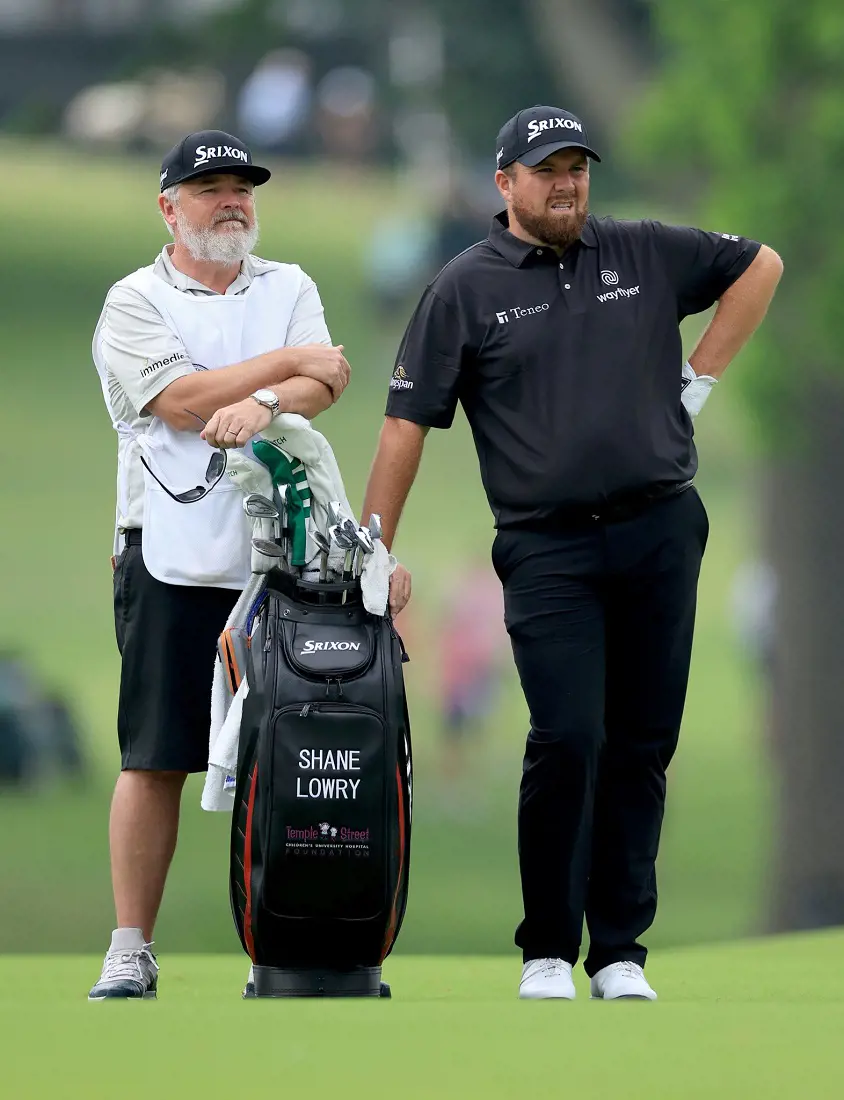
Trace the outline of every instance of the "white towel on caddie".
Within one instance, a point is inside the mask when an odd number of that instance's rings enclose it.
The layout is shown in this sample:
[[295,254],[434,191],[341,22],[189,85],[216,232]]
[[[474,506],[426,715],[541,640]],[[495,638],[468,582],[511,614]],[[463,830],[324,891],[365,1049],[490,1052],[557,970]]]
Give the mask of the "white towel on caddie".
[[209,760],[201,800],[201,808],[207,811],[231,812],[233,808],[237,770],[237,761],[243,704],[248,692],[248,681],[244,678],[230,703],[220,674],[219,681],[216,672],[212,689],[212,714],[216,704],[229,708],[211,741]]
[[[242,680],[233,698],[230,693],[222,660],[218,652],[215,660],[212,684],[209,739],[209,762],[201,799],[201,808],[211,811],[231,811],[233,806],[239,739],[243,702],[248,692],[246,677],[241,669]],[[265,582],[262,574],[253,574],[237,601],[226,622],[225,630],[243,630],[251,610],[262,591]]]

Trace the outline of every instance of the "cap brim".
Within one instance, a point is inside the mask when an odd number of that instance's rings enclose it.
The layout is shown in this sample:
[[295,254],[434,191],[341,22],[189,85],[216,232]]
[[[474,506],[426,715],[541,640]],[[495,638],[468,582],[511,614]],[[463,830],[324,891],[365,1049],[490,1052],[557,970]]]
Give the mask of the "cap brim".
[[185,175],[179,179],[166,185],[172,186],[208,175],[230,174],[244,177],[257,186],[264,184],[272,177],[269,169],[252,164],[245,164],[241,161],[233,160],[228,163],[217,163],[213,166],[207,166]]
[[529,150],[524,154],[515,159],[527,167],[534,167],[558,151],[569,148],[576,148],[580,149],[595,161],[600,162],[601,158],[596,152],[583,144],[575,141],[564,141],[545,144]]

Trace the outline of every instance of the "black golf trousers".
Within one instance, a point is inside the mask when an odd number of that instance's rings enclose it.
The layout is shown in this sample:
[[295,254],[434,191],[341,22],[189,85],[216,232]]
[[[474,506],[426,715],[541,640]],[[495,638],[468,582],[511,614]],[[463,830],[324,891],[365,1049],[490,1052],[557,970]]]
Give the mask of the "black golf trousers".
[[519,803],[519,857],[525,917],[515,935],[525,961],[547,957],[577,962],[585,917],[591,943],[584,967],[589,975],[614,962],[628,960],[644,965],[647,950],[637,942],[654,920],[657,901],[655,865],[665,804],[666,770],[677,744],[689,673],[699,571],[708,533],[707,515],[695,488],[656,503],[623,522],[594,521],[542,530],[500,530],[493,545],[493,563],[504,588],[506,623],[530,716]]

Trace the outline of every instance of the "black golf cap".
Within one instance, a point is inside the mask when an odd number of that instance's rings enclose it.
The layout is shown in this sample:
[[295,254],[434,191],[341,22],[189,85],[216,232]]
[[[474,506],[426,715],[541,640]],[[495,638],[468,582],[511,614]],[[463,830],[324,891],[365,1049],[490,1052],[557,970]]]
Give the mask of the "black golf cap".
[[235,136],[219,130],[206,130],[189,134],[172,149],[162,161],[160,177],[160,188],[162,192],[167,188],[191,179],[214,173],[238,174],[258,185],[268,181],[272,173],[266,168],[253,164],[251,154],[247,146]]
[[601,158],[589,145],[586,130],[581,120],[569,112],[555,107],[537,105],[520,111],[503,126],[498,135],[496,156],[497,168],[501,169],[516,161],[530,167],[535,166],[558,150],[569,148],[580,148],[593,159],[600,162]]

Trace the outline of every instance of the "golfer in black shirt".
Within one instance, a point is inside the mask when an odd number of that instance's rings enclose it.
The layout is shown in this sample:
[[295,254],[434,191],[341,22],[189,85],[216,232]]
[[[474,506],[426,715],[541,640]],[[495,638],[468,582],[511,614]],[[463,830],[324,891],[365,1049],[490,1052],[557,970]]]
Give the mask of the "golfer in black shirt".
[[[783,269],[772,249],[737,236],[659,224],[592,217],[588,210],[590,160],[599,160],[578,117],[554,107],[532,107],[513,117],[498,134],[496,182],[507,209],[494,220],[490,235],[448,264],[428,287],[408,327],[390,384],[387,414],[367,489],[363,518],[380,511],[388,546],[415,477],[428,428],[448,428],[460,400],[473,432],[486,492],[497,524],[492,561],[504,588],[506,623],[530,716],[519,803],[519,855],[525,915],[515,937],[523,953],[522,998],[571,998],[585,917],[590,939],[585,965],[594,998],[657,997],[643,973],[647,950],[638,942],[655,919],[655,866],[664,808],[667,768],[677,745],[689,672],[698,576],[708,532],[707,515],[692,482],[697,466],[692,424],[712,388],[763,319]],[[716,312],[686,364],[683,360],[679,322],[718,303]],[[410,597],[410,577],[400,568],[391,581],[391,604],[395,613]]]

